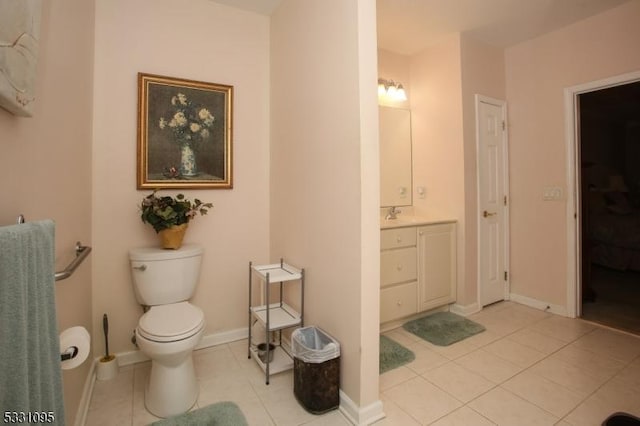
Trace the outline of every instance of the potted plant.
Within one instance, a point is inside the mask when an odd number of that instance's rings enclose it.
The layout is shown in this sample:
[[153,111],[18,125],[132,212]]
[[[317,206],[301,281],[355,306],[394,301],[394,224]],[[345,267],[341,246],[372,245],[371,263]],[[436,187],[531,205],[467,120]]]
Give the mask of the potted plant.
[[160,236],[163,248],[172,249],[176,249],[180,247],[189,221],[199,214],[203,215],[207,214],[209,208],[214,206],[210,203],[204,203],[198,199],[192,201],[188,199],[182,194],[178,194],[174,197],[170,196],[157,196],[157,189],[153,193],[143,198],[141,205],[141,218],[143,222],[151,225]]

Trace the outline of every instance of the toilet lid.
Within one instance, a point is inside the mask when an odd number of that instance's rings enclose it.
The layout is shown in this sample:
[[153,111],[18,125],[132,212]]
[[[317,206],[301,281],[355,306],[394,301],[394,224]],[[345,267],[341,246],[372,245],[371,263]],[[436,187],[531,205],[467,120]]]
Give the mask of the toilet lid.
[[185,301],[173,304],[153,306],[139,319],[138,330],[143,336],[151,340],[162,342],[174,341],[189,337],[204,326],[204,315],[201,309]]

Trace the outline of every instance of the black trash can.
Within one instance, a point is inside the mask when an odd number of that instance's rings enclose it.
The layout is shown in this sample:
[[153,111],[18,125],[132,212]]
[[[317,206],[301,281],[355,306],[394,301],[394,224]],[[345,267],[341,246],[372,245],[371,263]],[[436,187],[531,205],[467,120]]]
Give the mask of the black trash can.
[[604,426],[640,426],[640,418],[637,417],[628,413],[622,412],[618,412],[609,416],[602,424]]
[[316,327],[303,327],[295,330],[292,335],[292,350],[294,361],[294,394],[299,403],[309,412],[313,414],[321,414],[339,407],[340,363],[340,346],[338,342],[323,331]]

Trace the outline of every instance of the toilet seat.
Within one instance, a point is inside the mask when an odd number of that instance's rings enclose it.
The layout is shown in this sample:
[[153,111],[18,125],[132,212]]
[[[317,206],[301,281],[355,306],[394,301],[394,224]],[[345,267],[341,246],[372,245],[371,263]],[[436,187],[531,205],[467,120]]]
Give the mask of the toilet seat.
[[185,301],[173,304],[153,306],[140,318],[138,326],[138,333],[145,338],[157,342],[170,342],[182,340],[192,336],[201,330],[204,326],[204,315],[201,309]]

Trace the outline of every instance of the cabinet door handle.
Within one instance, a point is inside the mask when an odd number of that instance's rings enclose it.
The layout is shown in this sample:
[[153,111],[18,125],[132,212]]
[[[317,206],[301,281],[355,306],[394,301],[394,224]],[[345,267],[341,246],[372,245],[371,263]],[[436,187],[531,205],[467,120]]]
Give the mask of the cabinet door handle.
[[402,241],[402,237],[398,235],[396,238],[396,241],[399,243],[403,242]]
[[402,301],[398,300],[400,301],[397,301],[397,306],[402,306]]
[[400,271],[403,269],[403,265],[402,264],[398,264],[397,266],[397,270]]
[[143,264],[139,266],[134,266],[133,269],[136,270],[145,271],[147,268],[148,267],[144,264]]

